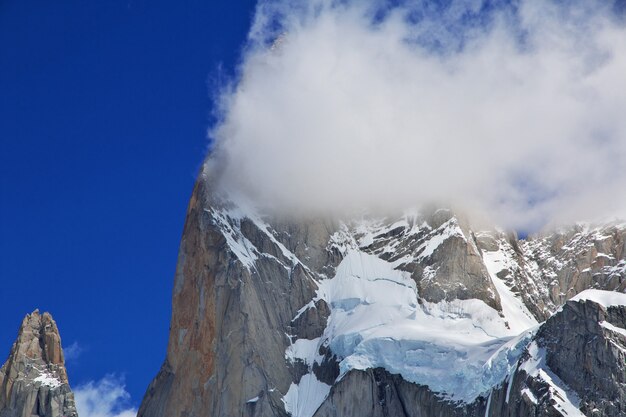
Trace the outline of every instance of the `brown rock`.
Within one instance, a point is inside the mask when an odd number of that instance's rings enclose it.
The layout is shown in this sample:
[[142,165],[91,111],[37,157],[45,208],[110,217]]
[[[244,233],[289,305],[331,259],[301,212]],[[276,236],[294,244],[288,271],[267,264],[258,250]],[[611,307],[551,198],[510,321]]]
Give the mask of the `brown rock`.
[[33,415],[44,417],[77,417],[74,398],[69,386],[59,332],[56,324],[49,313],[40,314],[38,309],[25,317],[20,328],[17,339],[12,348],[8,359],[0,370],[0,417],[29,417]]

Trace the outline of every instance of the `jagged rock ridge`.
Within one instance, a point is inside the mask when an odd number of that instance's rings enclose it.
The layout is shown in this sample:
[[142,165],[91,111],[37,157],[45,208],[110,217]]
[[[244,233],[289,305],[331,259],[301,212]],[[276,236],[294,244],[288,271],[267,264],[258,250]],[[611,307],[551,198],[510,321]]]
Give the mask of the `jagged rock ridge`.
[[0,417],[77,417],[73,394],[70,388],[65,367],[60,335],[56,323],[48,312],[41,314],[36,310],[24,318],[18,333],[18,337],[12,348],[8,359],[0,369]]
[[[561,356],[570,369],[580,368],[578,360],[586,354],[580,341],[595,333],[573,325],[564,333],[552,324],[576,309],[568,305],[558,310],[568,298],[589,287],[622,291],[625,272],[624,249],[625,225],[581,226],[520,241],[513,233],[474,230],[469,223],[449,210],[429,210],[382,218],[365,217],[341,221],[337,219],[280,219],[262,216],[243,202],[221,196],[204,177],[197,182],[188,210],[174,286],[173,311],[167,357],[162,368],[147,391],[138,416],[341,416],[345,415],[470,416],[488,414],[494,416],[556,415],[561,391],[577,393],[562,404],[589,415],[612,416],[624,411],[611,405],[623,393],[618,383],[610,389],[600,384],[596,393],[578,392],[580,388],[555,365],[559,343],[569,343],[578,350]],[[624,370],[623,357],[607,354],[594,359],[609,368],[617,380]],[[588,308],[577,323],[602,322]],[[536,374],[519,370],[530,360],[534,360]],[[623,348],[622,340],[612,336],[604,342]],[[626,324],[616,319],[605,321],[622,330]],[[552,318],[539,328],[538,322]]]

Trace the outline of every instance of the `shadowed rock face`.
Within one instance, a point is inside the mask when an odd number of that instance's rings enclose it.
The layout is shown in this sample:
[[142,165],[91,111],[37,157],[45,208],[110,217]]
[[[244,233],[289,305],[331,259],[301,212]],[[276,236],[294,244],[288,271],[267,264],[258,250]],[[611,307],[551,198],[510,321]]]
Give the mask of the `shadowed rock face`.
[[[294,385],[305,385],[313,379],[319,384],[290,405],[300,402],[321,386],[328,386],[328,396],[323,398],[315,416],[427,416],[452,417],[485,415],[514,417],[559,415],[558,389],[570,390],[579,399],[574,403],[587,415],[616,417],[625,411],[613,404],[623,400],[624,353],[611,345],[626,348],[621,340],[598,324],[602,319],[620,328],[626,327],[618,313],[574,303],[556,311],[574,291],[595,287],[620,291],[625,272],[623,228],[561,232],[520,242],[515,235],[498,232],[476,232],[468,223],[448,210],[433,210],[419,214],[359,222],[255,218],[215,193],[210,183],[201,177],[194,189],[181,242],[173,292],[173,310],[167,356],[157,376],[150,385],[139,410],[138,417],[265,416],[286,416],[294,413],[285,400]],[[318,297],[318,283],[335,275],[337,267],[351,249],[382,259],[414,280],[419,304],[477,300],[504,316],[502,293],[496,287],[494,273],[539,321],[550,318],[537,332],[531,342],[504,381],[469,404],[455,402],[423,385],[414,384],[381,368],[349,371],[341,375],[338,356],[324,340],[333,305]],[[287,357],[286,352],[300,340],[302,346],[314,346],[315,362]],[[524,371],[523,363],[540,362],[547,374]],[[610,372],[613,383],[603,382],[601,376]],[[587,379],[592,380],[595,391],[584,388]],[[498,259],[498,271],[494,271],[493,259]],[[554,380],[546,380],[545,375],[554,375]]]
[[48,313],[41,314],[36,310],[25,317],[20,328],[17,339],[12,348],[8,359],[0,370],[0,417],[29,417],[33,416],[48,417],[76,417],[77,413],[75,407],[74,398],[69,386],[60,337],[56,323]]
[[542,327],[537,336],[538,346],[546,350],[546,365],[570,388],[580,397],[580,408],[586,415],[622,416],[626,415],[626,330],[626,306],[613,306],[605,307],[595,302],[587,300],[576,302],[570,301],[564,305],[562,311],[551,317]]
[[[626,316],[626,306],[604,306],[592,301],[568,301],[563,308],[543,324],[519,361],[516,372],[499,388],[493,391],[488,416],[516,417],[535,416],[605,416],[614,417],[626,415]],[[568,402],[575,407],[568,407]]]

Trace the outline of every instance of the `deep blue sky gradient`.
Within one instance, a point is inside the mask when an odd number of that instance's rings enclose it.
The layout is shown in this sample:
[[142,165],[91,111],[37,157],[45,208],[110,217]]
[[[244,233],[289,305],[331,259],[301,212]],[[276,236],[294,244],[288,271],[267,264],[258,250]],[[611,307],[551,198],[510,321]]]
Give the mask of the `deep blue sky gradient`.
[[135,405],[164,360],[171,308],[170,299],[178,246],[186,208],[196,174],[207,150],[206,130],[211,122],[211,86],[220,74],[232,75],[248,30],[254,7],[254,0],[189,0],[184,2],[97,0],[32,1],[10,0],[0,2],[0,359],[4,362],[23,316],[37,307],[52,313],[59,325],[65,346],[77,342],[85,351],[67,364],[73,386],[113,373],[123,374]]

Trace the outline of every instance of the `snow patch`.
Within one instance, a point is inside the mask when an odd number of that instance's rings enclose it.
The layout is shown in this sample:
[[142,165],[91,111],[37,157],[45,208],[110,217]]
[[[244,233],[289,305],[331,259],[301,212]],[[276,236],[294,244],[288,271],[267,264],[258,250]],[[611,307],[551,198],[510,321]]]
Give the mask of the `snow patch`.
[[600,323],[599,321],[600,326],[609,330],[615,333],[621,334],[622,336],[626,337],[626,329],[619,327],[616,326],[610,323],[605,321],[601,321]]
[[[435,303],[419,301],[416,285],[407,272],[395,270],[393,264],[356,249],[346,249],[346,253],[333,278],[320,281],[317,297],[326,301],[332,310],[322,340],[340,360],[340,377],[352,370],[382,367],[392,373],[399,374],[408,381],[429,386],[432,390],[455,400],[470,402],[504,380],[512,369],[532,335],[529,331],[517,337],[519,331],[508,328],[504,319],[493,309],[480,300],[458,300]],[[298,351],[307,349],[297,346]]]
[[300,360],[311,367],[316,362],[321,363],[323,356],[319,354],[320,338],[310,340],[308,339],[298,339],[286,349],[285,355],[285,359],[293,364],[296,360]]
[[606,308],[613,306],[626,306],[626,294],[618,292],[612,291],[608,291],[593,289],[590,289],[583,291],[572,298],[571,297],[571,301],[581,301],[588,300],[596,303],[601,305]]
[[52,388],[56,388],[62,385],[62,382],[57,378],[52,375],[52,374],[45,371],[41,371],[41,374],[33,380],[34,382],[39,383],[44,386],[47,386]]
[[[219,208],[203,209],[212,216],[214,223],[224,236],[230,250],[249,272],[255,268],[255,262],[260,256],[274,260],[289,271],[296,265],[300,264],[304,269],[310,272],[309,268],[292,252],[276,238],[276,233],[266,221],[264,221],[257,208],[243,196],[231,193],[227,196],[223,206]],[[245,220],[252,222],[259,231],[268,237],[269,241],[278,249],[278,257],[262,252],[244,236],[241,230],[241,223]]]
[[538,324],[537,320],[533,316],[520,298],[514,294],[505,282],[496,275],[503,270],[512,268],[515,263],[513,256],[501,243],[497,251],[483,251],[483,259],[489,273],[492,281],[500,297],[503,312],[511,329],[512,330],[519,333]]
[[211,214],[217,227],[221,230],[224,237],[230,250],[237,258],[249,271],[254,268],[255,262],[258,258],[256,247],[241,233],[240,226],[241,218],[226,210],[208,209],[204,210]]
[[[580,410],[580,399],[575,391],[570,388],[555,374],[551,371],[546,362],[546,353],[545,348],[540,348],[535,340],[529,345],[527,350],[530,356],[527,360],[520,365],[519,369],[523,370],[532,377],[538,378],[547,383],[549,387],[549,394],[555,408],[562,415],[568,417],[584,417],[584,415]],[[529,390],[529,399],[536,399]]]
[[303,376],[298,384],[292,383],[288,391],[283,398],[285,409],[293,417],[312,417],[329,393],[331,386],[319,381],[312,372]]
[[522,396],[524,396],[524,395],[534,404],[538,404],[537,398],[535,396],[529,388],[523,388],[521,392]]
[[440,246],[448,239],[452,237],[458,237],[464,240],[467,240],[458,224],[457,220],[453,217],[437,229],[431,232],[433,236],[421,245],[418,249],[419,259],[424,259],[430,257],[436,250]]

